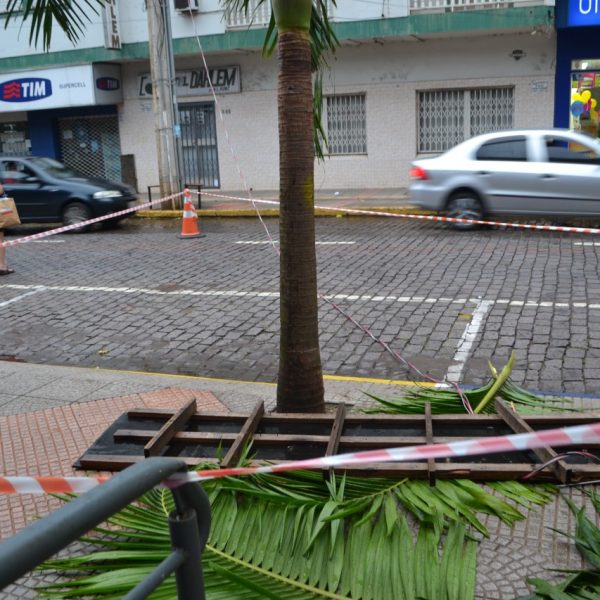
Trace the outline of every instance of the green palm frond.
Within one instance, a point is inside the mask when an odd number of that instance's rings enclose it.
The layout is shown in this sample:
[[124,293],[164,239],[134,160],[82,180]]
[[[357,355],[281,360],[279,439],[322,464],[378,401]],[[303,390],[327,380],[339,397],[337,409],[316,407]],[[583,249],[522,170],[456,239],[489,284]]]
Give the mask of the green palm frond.
[[[453,523],[446,535],[427,524],[421,525],[415,541],[404,515],[398,514],[393,522],[381,516],[372,520],[328,521],[333,509],[329,502],[317,510],[313,507],[296,511],[284,506],[266,503],[261,499],[244,499],[225,490],[218,495],[214,504],[213,527],[203,558],[207,599],[242,599],[281,598],[303,600],[318,598],[342,599],[346,598],[416,600],[431,592],[427,597],[460,600],[472,598],[475,578],[475,541],[468,539],[464,525]],[[167,492],[153,491],[133,510],[127,508],[110,524],[118,530],[95,542],[102,549],[89,555],[50,561],[43,568],[84,574],[79,578],[43,587],[43,593],[57,598],[78,597],[122,597],[170,551],[166,515],[156,512],[156,506],[169,505],[159,497]],[[175,598],[175,583],[171,576],[152,598]],[[224,512],[233,520],[233,526],[222,524]],[[298,533],[292,541],[289,533],[295,529]],[[419,568],[426,563],[429,569]]]
[[[505,401],[517,411],[524,414],[556,412],[576,412],[570,399],[540,396],[522,388],[509,378],[513,357],[499,375],[491,364],[489,364],[493,377],[489,382],[478,388],[460,390],[476,413],[491,414],[495,412],[494,405],[490,400],[495,396],[499,397]],[[463,414],[465,410],[461,396],[457,391],[448,389],[422,388],[409,392],[398,398],[384,398],[367,393],[367,395],[380,405],[375,407],[363,410],[366,413],[407,414],[425,414],[425,404],[430,403],[432,414]]]
[[[575,516],[576,520],[576,527],[574,535],[563,532],[557,532],[574,541],[577,549],[592,568],[588,569],[562,571],[570,574],[562,581],[554,585],[542,578],[532,578],[527,581],[536,589],[532,594],[518,600],[595,600],[600,597],[600,529],[586,516],[584,507],[578,508],[573,501],[566,497],[564,499]],[[600,515],[600,497],[593,491],[589,497],[596,512]]]
[[[346,476],[341,479],[343,494],[335,497],[337,505],[329,520],[352,517],[358,521],[371,518],[373,513],[390,511],[389,498],[411,513],[417,520],[433,524],[440,530],[451,522],[468,523],[483,535],[487,535],[487,530],[479,518],[478,513],[496,516],[506,524],[511,525],[525,517],[513,504],[517,504],[525,509],[546,504],[554,498],[556,488],[550,484],[532,485],[511,481],[489,483],[499,496],[492,495],[481,486],[468,480],[439,480],[434,488],[427,481],[403,479],[399,481],[383,478],[365,478]],[[277,504],[319,508],[331,499],[332,495],[324,483],[321,472],[298,471],[283,475],[264,474],[246,478],[234,478],[225,480],[219,485],[221,489],[257,498]]]
[[43,48],[46,52],[50,46],[53,24],[55,22],[65,34],[68,40],[74,43],[79,40],[85,29],[85,24],[90,21],[90,12],[98,15],[98,9],[103,6],[104,0],[79,0],[75,2],[60,0],[8,0],[6,8],[5,29],[11,20],[18,19],[26,20],[31,17],[29,43],[37,46],[41,35]]
[[[294,473],[213,480],[203,483],[212,504],[212,530],[202,559],[208,599],[297,598],[387,598],[416,600],[429,592],[444,600],[473,598],[476,544],[469,530],[487,533],[476,513],[494,514],[509,524],[524,517],[517,509],[470,481],[446,481],[433,488],[423,481],[372,479],[344,476],[324,480],[321,473],[300,471]],[[60,598],[88,596],[102,598],[121,597],[171,551],[166,517],[173,508],[170,492],[154,489],[135,505],[131,505],[110,519],[108,526],[96,530],[99,535],[86,538],[95,550],[87,555],[49,561],[43,568],[69,573],[69,581],[45,587],[43,593]],[[549,498],[549,490],[536,494],[536,487],[517,484],[504,490],[538,504]],[[176,590],[173,578],[168,578],[153,598],[173,598]],[[413,517],[419,522],[416,540],[411,532]],[[427,559],[428,570],[421,568]]]

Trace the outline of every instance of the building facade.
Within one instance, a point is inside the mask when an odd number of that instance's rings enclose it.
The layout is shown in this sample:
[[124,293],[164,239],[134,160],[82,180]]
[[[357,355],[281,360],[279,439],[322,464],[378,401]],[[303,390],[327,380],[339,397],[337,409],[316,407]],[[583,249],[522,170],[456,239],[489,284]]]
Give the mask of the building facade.
[[[498,129],[551,126],[554,120],[556,37],[554,7],[546,0],[384,0],[380,4],[358,0],[339,0],[331,14],[341,46],[330,60],[325,79],[323,116],[329,142],[327,159],[316,164],[315,185],[322,189],[401,187],[407,185],[410,162],[417,156],[437,153],[474,134]],[[28,29],[17,22],[9,24],[0,54],[0,153],[28,153],[54,157],[87,174],[125,180],[143,191],[158,183],[155,127],[152,101],[145,0],[112,0],[90,23],[76,49],[59,30],[54,32],[49,53],[28,46]],[[182,1],[169,0],[176,76],[175,88],[179,121],[177,130],[185,182],[211,188],[269,190],[278,189],[277,58],[264,58],[261,52],[270,3],[263,4],[249,16],[224,13],[218,0],[188,0],[191,11],[176,10]],[[204,55],[216,96],[210,91]]]
[[600,137],[600,4],[595,0],[564,0],[558,4],[556,16],[557,36],[557,58],[555,104],[555,122],[557,126],[584,131],[595,137]]

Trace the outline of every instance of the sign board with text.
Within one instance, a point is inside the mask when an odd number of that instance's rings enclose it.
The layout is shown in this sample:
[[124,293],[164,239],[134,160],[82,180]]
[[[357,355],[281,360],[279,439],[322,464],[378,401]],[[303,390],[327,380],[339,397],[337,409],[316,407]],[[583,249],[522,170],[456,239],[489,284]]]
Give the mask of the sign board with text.
[[122,101],[122,85],[119,65],[99,63],[90,65],[0,74],[0,112],[28,111],[64,107],[115,104]]
[[569,0],[569,6],[567,20],[567,24],[572,27],[579,26],[585,26],[600,25],[600,0]]
[[[176,87],[175,92],[177,97],[211,95],[210,82],[216,94],[237,93],[241,92],[240,70],[239,66],[227,66],[225,67],[215,67],[209,68],[208,74],[204,68],[176,72]],[[139,76],[138,85],[138,93],[140,97],[152,97],[152,80],[150,74],[143,74]]]

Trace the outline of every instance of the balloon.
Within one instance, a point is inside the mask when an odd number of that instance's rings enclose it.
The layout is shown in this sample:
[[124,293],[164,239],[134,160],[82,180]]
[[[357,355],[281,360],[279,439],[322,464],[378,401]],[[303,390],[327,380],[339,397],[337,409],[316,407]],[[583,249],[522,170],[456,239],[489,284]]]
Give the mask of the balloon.
[[584,111],[584,106],[583,102],[579,101],[576,101],[571,104],[570,110],[571,108],[571,114],[575,117],[579,117]]
[[572,102],[582,101],[582,98],[580,94],[576,92],[572,94]]
[[591,105],[592,109],[595,109],[597,105],[597,100],[595,99],[591,99]]
[[585,90],[581,95],[581,100],[585,103],[586,103],[590,100],[591,96],[591,92],[589,90]]

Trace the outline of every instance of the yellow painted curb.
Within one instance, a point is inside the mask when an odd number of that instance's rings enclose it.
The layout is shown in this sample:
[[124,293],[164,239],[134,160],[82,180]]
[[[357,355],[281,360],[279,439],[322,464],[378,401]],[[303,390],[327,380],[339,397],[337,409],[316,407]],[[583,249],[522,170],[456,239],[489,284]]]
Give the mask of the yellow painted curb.
[[[197,209],[196,212],[199,217],[256,217],[256,211],[253,209]],[[355,209],[349,208],[349,210],[362,210],[383,213],[404,215],[429,215],[434,213],[410,207],[378,207]],[[347,212],[342,209],[333,209],[329,210],[316,208],[314,212],[315,217],[376,217],[380,215]],[[170,210],[141,210],[133,214],[139,218],[182,218],[182,211]],[[279,209],[262,209],[259,214],[263,217],[279,217]]]
[[410,387],[423,387],[432,388],[436,386],[436,383],[428,382],[419,382],[403,380],[395,380],[347,376],[323,375],[323,379],[329,381],[340,381],[345,382],[368,383],[380,385],[388,385]]
[[[111,369],[99,367],[86,367],[67,365],[52,365],[53,368],[75,369],[83,371],[88,371],[114,373],[141,376],[157,376],[165,378],[177,378],[191,380],[254,385],[259,385],[276,386],[276,383],[270,382],[250,381],[229,379],[194,375],[189,375],[153,372],[127,370]],[[429,382],[416,382],[412,381],[383,379],[359,377],[330,375],[324,374],[323,379],[327,381],[333,381],[363,383],[411,387],[434,387],[436,384]],[[36,366],[50,366],[48,365],[33,365]]]

